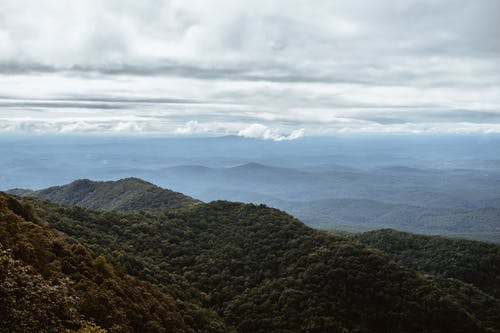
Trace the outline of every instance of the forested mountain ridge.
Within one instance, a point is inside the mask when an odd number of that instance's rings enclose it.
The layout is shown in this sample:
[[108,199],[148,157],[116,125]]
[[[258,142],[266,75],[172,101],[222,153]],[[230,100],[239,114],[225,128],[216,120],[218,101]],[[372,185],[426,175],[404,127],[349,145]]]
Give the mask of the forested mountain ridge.
[[388,254],[393,260],[402,265],[423,273],[438,275],[448,278],[454,278],[471,284],[500,300],[500,245],[496,244],[462,239],[455,239],[438,236],[431,236],[411,234],[390,229],[384,229],[352,235],[352,238],[357,240],[364,244],[378,249]]
[[61,204],[74,205],[93,209],[106,210],[126,210],[149,209],[172,207],[177,207],[194,204],[199,201],[183,194],[159,187],[143,180],[136,178],[127,178],[114,181],[93,181],[86,179],[77,180],[69,184],[61,186],[56,186],[41,190],[36,191],[21,189],[15,189],[8,191],[8,193],[21,196],[30,196],[53,201]]
[[199,298],[202,307],[215,310],[223,319],[227,327],[235,327],[238,332],[475,332],[499,331],[500,325],[495,310],[500,309],[497,300],[462,282],[456,281],[463,292],[456,294],[455,289],[432,277],[423,276],[396,264],[380,251],[370,249],[346,238],[314,230],[283,212],[263,206],[249,205],[221,201],[173,209],[126,212],[105,212],[61,205],[32,198],[23,198],[23,203],[32,207],[35,214],[55,228],[86,244],[98,255],[103,255],[109,262],[142,280],[169,288],[179,280],[185,279],[190,287],[196,288],[205,298]]
[[184,293],[180,290],[185,286],[180,281],[176,289],[165,285],[161,289],[157,286],[130,276],[113,267],[104,257],[94,255],[86,246],[71,239],[51,227],[42,219],[38,218],[32,207],[0,193],[0,332],[10,333],[39,332],[103,332],[107,331],[112,332],[226,332],[231,331],[213,311],[201,307],[197,298],[190,293],[189,288]]

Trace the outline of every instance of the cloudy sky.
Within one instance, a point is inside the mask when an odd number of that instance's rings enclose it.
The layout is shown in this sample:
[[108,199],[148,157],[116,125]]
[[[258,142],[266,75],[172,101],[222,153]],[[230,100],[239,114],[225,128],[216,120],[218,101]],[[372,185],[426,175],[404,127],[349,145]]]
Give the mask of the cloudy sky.
[[147,1],[125,0],[1,0],[0,7],[0,132],[192,135],[217,135],[232,134],[276,140],[294,139],[304,135],[324,135],[349,132],[407,132],[500,133],[500,0],[413,0],[353,0],[277,1],[211,0]]

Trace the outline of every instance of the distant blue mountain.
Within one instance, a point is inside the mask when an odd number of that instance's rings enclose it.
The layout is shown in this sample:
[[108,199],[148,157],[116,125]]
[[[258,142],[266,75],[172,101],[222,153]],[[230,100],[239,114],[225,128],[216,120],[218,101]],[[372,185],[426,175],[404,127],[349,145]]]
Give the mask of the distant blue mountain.
[[[309,224],[317,227],[350,230],[364,230],[383,226],[421,232],[454,233],[480,238],[497,239],[496,230],[500,217],[484,208],[500,208],[500,137],[495,135],[480,136],[476,135],[380,135],[364,136],[346,135],[335,137],[306,137],[293,141],[276,142],[231,136],[206,138],[194,137],[189,138],[60,136],[0,137],[0,191],[15,188],[41,189],[86,178],[101,181],[135,177],[204,201],[223,199],[267,204],[293,213]],[[350,210],[337,209],[342,204]],[[491,236],[485,236],[486,225]],[[440,228],[438,218],[445,221]]]

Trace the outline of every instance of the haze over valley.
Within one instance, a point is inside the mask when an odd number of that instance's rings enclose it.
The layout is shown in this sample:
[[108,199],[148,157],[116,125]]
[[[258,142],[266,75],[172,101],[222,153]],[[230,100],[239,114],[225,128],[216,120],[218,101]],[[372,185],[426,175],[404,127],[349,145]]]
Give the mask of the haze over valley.
[[39,189],[69,183],[76,179],[109,180],[131,177],[137,177],[207,202],[220,199],[269,205],[286,211],[314,227],[327,230],[363,231],[389,227],[412,232],[448,235],[500,242],[500,161],[498,153],[500,137],[471,135],[467,136],[414,136],[410,135],[366,136],[347,136],[299,139],[294,141],[272,142],[234,136],[202,138],[115,138],[69,137],[62,141],[57,137],[42,138],[30,137],[10,143],[8,138],[2,138],[1,158],[2,164],[10,167],[2,174],[0,185],[3,190],[16,188]]

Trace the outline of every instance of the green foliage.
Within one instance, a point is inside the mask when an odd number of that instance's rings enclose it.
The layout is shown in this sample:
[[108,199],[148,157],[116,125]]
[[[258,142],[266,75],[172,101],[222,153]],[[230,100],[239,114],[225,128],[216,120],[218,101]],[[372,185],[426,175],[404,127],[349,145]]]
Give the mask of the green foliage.
[[456,279],[450,278],[445,278],[438,276],[426,276],[426,278],[429,282],[434,284],[441,289],[449,293],[463,306],[466,311],[474,316],[483,323],[484,326],[495,332],[500,331],[500,300],[489,295],[479,290],[472,285]]
[[84,179],[75,181],[69,184],[62,186],[57,186],[42,190],[36,191],[17,189],[9,191],[12,194],[22,196],[30,196],[49,200],[63,204],[74,205],[88,208],[104,210],[126,210],[149,209],[169,207],[177,207],[195,204],[199,201],[180,193],[161,188],[157,186],[137,178],[127,178],[116,181],[97,182]]
[[438,236],[427,236],[411,234],[387,229],[353,235],[353,238],[365,244],[388,253],[394,260],[402,265],[420,272],[456,279],[469,283],[500,300],[500,245],[468,240],[447,238]]
[[182,283],[184,292],[201,301],[204,307],[215,309],[225,320],[227,325],[236,327],[238,332],[485,332],[488,327],[500,328],[491,316],[470,312],[462,298],[453,294],[453,290],[398,265],[381,252],[369,249],[348,239],[310,229],[297,220],[280,211],[261,206],[239,204],[222,201],[176,209],[143,212],[99,212],[29,199],[40,216],[54,227],[87,244],[97,253],[106,257],[109,262],[140,278],[160,285],[170,290]]
[[41,276],[23,262],[13,258],[10,252],[4,250],[0,248],[0,331],[13,333],[20,332],[46,332],[58,330],[76,328],[82,325],[82,319],[77,310],[77,298],[73,296],[66,280],[50,281]]
[[26,316],[26,325],[33,325],[33,332],[55,331],[63,327],[91,332],[97,329],[91,325],[96,324],[110,332],[223,332],[227,331],[223,323],[213,311],[202,308],[194,296],[160,288],[117,271],[102,255],[97,257],[85,246],[66,238],[54,229],[49,228],[43,220],[36,218],[32,221],[28,221],[22,216],[27,216],[20,207],[28,207],[21,203],[13,204],[12,199],[0,193],[0,245],[10,251],[8,256],[2,251],[0,279],[1,306],[6,308],[1,313],[4,332],[25,332],[30,330],[25,327],[22,318]]

